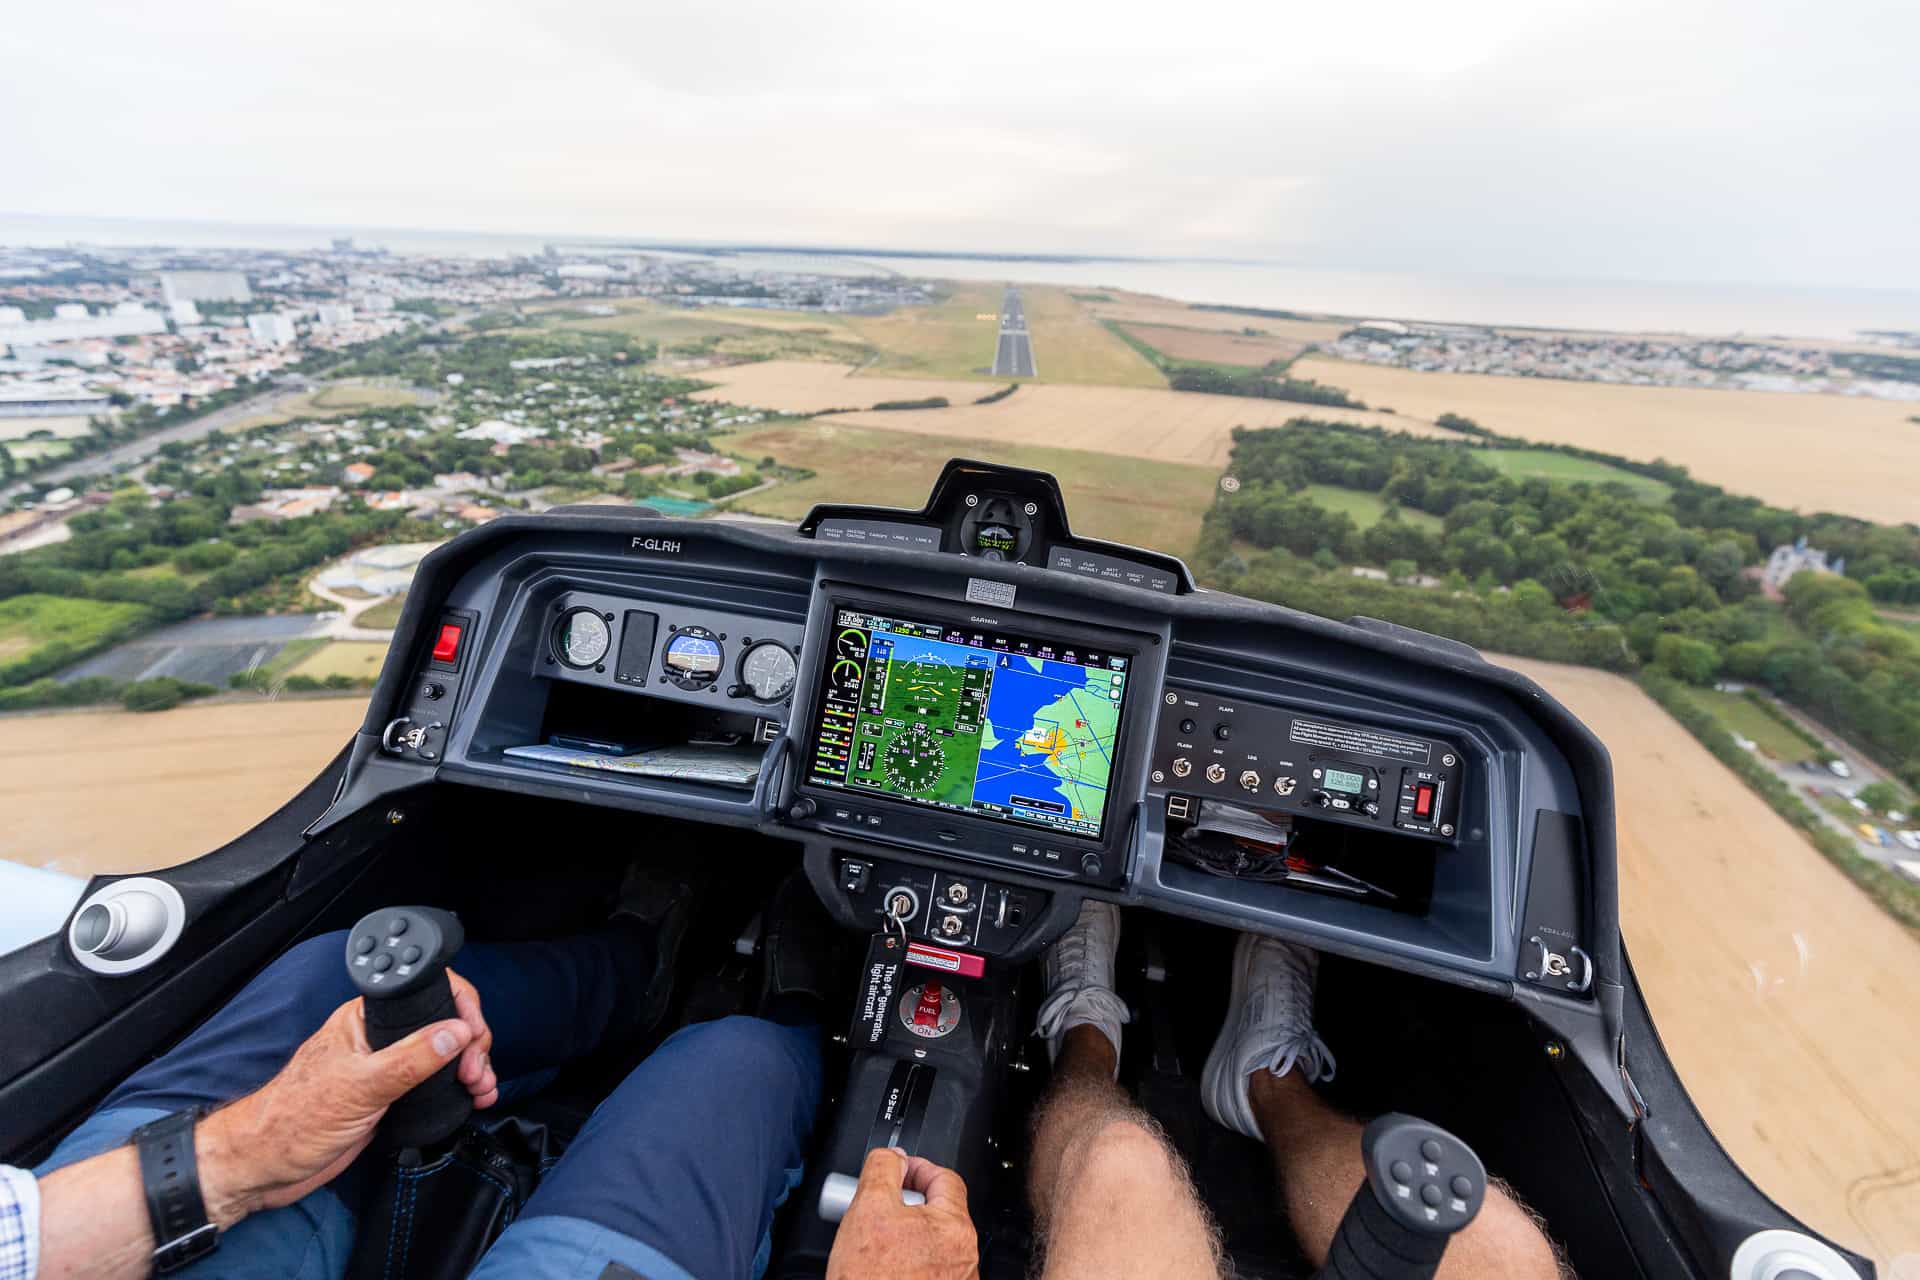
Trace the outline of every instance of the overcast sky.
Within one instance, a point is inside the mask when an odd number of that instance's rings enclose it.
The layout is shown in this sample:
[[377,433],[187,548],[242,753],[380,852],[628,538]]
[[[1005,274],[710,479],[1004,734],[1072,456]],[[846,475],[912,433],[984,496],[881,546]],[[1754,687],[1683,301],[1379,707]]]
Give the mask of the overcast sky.
[[345,0],[303,4],[234,0],[64,0],[9,6],[0,46],[0,211],[361,225],[921,248],[1260,257],[1308,265],[1551,276],[1920,287],[1920,5],[1908,0],[1620,0],[1364,0],[1358,3],[903,3],[899,0],[702,0],[671,7],[632,0]]

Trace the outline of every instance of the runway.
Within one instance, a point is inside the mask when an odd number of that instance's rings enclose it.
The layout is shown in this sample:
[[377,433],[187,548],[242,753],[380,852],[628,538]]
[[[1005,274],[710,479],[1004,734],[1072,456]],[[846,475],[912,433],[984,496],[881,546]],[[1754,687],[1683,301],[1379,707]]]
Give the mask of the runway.
[[1016,288],[1009,287],[1006,291],[1000,313],[998,343],[992,372],[995,376],[1014,377],[1037,377],[1037,371],[1029,332],[1019,292]]

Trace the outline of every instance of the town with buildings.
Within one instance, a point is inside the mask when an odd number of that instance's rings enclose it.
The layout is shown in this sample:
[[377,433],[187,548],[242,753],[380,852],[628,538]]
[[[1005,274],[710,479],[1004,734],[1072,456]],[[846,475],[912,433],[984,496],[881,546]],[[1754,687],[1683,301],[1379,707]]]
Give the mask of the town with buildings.
[[395,335],[487,315],[542,300],[578,298],[583,313],[612,315],[611,300],[640,297],[679,307],[875,312],[931,298],[926,285],[896,277],[859,277],[756,268],[737,259],[605,249],[576,250],[550,246],[540,255],[495,258],[398,255],[336,239],[329,248],[304,251],[0,247],[0,485],[100,448],[127,431],[138,432],[325,368],[347,352]]
[[1873,351],[1841,351],[1777,341],[1615,334],[1579,334],[1370,319],[1347,330],[1329,350],[1342,358],[1424,372],[1467,373],[1655,386],[1835,394],[1920,402],[1920,357]]

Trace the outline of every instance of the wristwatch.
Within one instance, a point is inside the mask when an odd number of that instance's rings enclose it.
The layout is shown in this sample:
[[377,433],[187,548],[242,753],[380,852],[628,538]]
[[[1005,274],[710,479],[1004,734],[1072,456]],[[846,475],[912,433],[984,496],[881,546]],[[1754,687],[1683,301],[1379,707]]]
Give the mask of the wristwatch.
[[207,1216],[197,1168],[194,1133],[203,1109],[191,1107],[135,1129],[131,1137],[137,1153],[154,1239],[153,1266],[156,1273],[170,1273],[212,1253],[219,1245],[219,1231]]

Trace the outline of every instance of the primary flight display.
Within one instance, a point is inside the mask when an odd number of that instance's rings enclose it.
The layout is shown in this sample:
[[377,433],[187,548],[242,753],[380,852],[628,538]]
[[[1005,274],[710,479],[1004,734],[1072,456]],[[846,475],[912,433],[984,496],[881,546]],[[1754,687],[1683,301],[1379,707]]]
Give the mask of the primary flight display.
[[1102,836],[1130,657],[1031,637],[954,627],[841,608],[836,608],[809,768],[809,781],[1096,838]]

